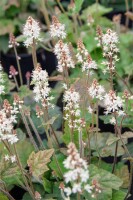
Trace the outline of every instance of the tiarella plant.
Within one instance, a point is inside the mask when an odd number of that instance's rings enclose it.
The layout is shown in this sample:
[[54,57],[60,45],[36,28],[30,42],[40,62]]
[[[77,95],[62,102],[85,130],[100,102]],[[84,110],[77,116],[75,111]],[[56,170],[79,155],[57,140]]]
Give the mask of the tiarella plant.
[[[95,29],[94,45],[97,40],[97,50],[90,55],[89,49],[83,42],[82,37],[78,37],[76,24],[79,23],[81,27],[84,16],[79,16],[77,12],[79,4],[71,0],[70,9],[74,10],[74,14],[70,15],[75,24],[73,28],[76,41],[72,42],[64,21],[64,24],[54,15],[50,26],[49,21],[49,17],[47,23],[51,40],[51,47],[57,59],[57,68],[55,76],[49,76],[43,65],[42,67],[38,61],[36,50],[37,43],[44,41],[41,35],[41,28],[38,21],[29,16],[23,28],[24,41],[23,45],[32,50],[33,66],[33,72],[26,72],[26,85],[23,85],[23,79],[22,74],[23,66],[20,66],[19,57],[17,52],[18,42],[13,34],[10,34],[9,47],[13,49],[16,57],[17,69],[11,64],[9,74],[10,81],[3,71],[2,63],[0,66],[0,199],[5,199],[16,200],[11,190],[15,186],[22,188],[24,192],[22,200],[56,199],[73,200],[90,200],[94,199],[101,200],[126,200],[130,196],[133,172],[132,143],[128,143],[129,139],[133,138],[132,126],[133,120],[133,93],[127,81],[120,76],[117,64],[120,53],[119,46],[120,42],[118,33],[111,29],[104,30],[99,26]],[[96,19],[89,15],[87,27],[94,33],[93,26]],[[123,90],[119,90],[117,83],[118,78],[123,84]],[[107,124],[111,125],[109,131],[105,132],[102,127],[106,128]],[[50,81],[57,81],[53,89],[50,86]],[[65,12],[60,1],[57,1],[60,9]],[[101,59],[95,60],[94,54],[99,54]],[[81,1],[76,1],[82,5]],[[106,162],[108,157],[110,162]]]

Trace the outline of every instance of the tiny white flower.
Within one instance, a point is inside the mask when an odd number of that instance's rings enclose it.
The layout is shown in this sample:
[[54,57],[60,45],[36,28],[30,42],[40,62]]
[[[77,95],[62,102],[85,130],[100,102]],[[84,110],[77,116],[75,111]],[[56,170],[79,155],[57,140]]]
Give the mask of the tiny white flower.
[[72,192],[70,187],[66,187],[64,190],[64,191],[68,197],[69,196],[70,196]]
[[9,161],[10,158],[8,154],[6,155],[5,155],[4,159],[5,157],[5,161]]
[[84,189],[89,193],[91,193],[93,188],[93,187],[88,184],[86,185],[85,185]]
[[115,125],[116,124],[116,120],[113,116],[110,120],[110,123]]
[[16,156],[14,155],[12,156],[10,156],[11,161],[12,163],[16,162]]

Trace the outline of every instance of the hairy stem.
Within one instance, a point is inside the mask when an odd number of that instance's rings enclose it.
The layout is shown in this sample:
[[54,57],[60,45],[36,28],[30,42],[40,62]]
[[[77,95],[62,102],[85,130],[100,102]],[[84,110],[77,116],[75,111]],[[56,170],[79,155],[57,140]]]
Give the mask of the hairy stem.
[[17,64],[19,75],[21,87],[23,84],[23,82],[21,69],[19,60],[17,50],[15,44],[14,46],[14,50],[17,63]]
[[26,119],[24,114],[22,110],[20,110],[21,115],[25,126],[30,139],[30,140],[34,147],[36,151],[39,151],[39,149],[34,139],[34,137],[33,137],[29,127]]
[[27,179],[25,176],[22,165],[19,158],[16,148],[15,144],[13,145],[14,147],[14,149],[17,160],[17,163],[19,167],[24,181],[28,191],[32,198],[35,200],[34,194],[30,187],[29,186]]
[[41,138],[32,120],[30,116],[29,115],[27,116],[33,130],[37,138],[40,145],[40,148],[41,146],[44,150],[44,146]]
[[0,187],[0,191],[4,194],[11,200],[15,200],[10,194],[9,192],[5,190]]
[[32,52],[32,56],[34,68],[35,70],[37,66],[37,61],[36,48],[36,42],[34,38],[33,39]]

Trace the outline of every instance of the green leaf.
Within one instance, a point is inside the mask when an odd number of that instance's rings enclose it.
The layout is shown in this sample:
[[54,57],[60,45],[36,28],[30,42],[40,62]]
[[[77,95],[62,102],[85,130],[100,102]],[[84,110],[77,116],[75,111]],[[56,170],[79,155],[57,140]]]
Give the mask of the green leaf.
[[4,52],[5,53],[7,53],[8,49],[9,39],[8,35],[3,35],[1,36],[0,37],[0,50]]
[[38,153],[32,152],[31,155],[30,155],[28,160],[27,163],[28,164],[31,174],[37,178],[38,178],[43,175],[43,173],[49,170],[49,167],[48,169],[47,165],[50,161],[51,156],[53,155],[54,151],[53,149],[48,149],[50,150],[45,150],[37,152]]
[[[101,190],[103,191],[99,194],[98,195],[98,200],[106,200],[104,199],[108,200],[111,200],[112,198],[112,189],[108,188],[104,189]],[[86,200],[94,200],[94,199],[91,194],[90,194],[86,192],[85,193],[84,195]]]
[[[64,167],[63,162],[65,158],[66,157],[62,154],[60,153],[55,155],[57,156],[56,157],[58,161],[58,164],[62,172],[63,175],[66,171],[66,169]],[[56,159],[53,159],[50,164],[49,167],[50,165],[50,167],[53,171],[55,175],[56,176],[60,178],[62,178],[62,176],[55,160]]]
[[75,0],[75,5],[74,12],[77,13],[81,10],[83,2],[85,1],[83,0]]
[[26,85],[22,85],[19,89],[19,95],[22,100],[23,98],[28,96],[32,94],[32,91],[30,90],[29,89]]
[[102,188],[108,188],[112,189],[119,190],[119,189],[123,183],[123,181],[119,178],[113,174],[112,174],[109,172],[105,170],[99,168],[94,165],[91,164],[89,167],[90,174],[90,178],[91,180],[96,179],[98,181]]
[[45,123],[42,125],[46,126],[53,125],[53,124],[58,117],[59,115],[55,116],[54,116]]
[[128,188],[130,180],[129,182],[129,173],[128,166],[126,165],[122,166],[120,169],[116,169],[115,171],[115,175],[119,177],[119,179],[120,177],[123,182],[122,186],[120,187],[124,188]]
[[33,200],[29,193],[27,191],[23,196],[22,200]]
[[[98,182],[99,186],[101,189],[101,193],[99,193],[97,197],[98,199],[99,200],[112,200],[112,191],[115,190],[119,190],[119,189],[122,184],[121,178],[120,180],[117,176],[116,176],[107,171],[95,166],[96,165],[91,164],[89,167],[90,177],[90,181],[92,182],[94,180]],[[84,195],[86,200],[89,199],[89,200],[93,200],[95,198],[92,198],[91,194],[85,192],[83,195]]]
[[3,35],[8,34],[12,32],[13,34],[14,30],[14,25],[12,20],[2,18],[4,19],[0,20],[0,27],[1,27],[0,31],[0,35]]
[[124,200],[126,195],[126,193],[120,190],[118,191],[113,190],[115,191],[113,191],[112,200]]
[[44,177],[43,180],[43,185],[46,192],[51,193],[52,193],[52,182],[51,182]]
[[90,6],[85,9],[84,10],[82,16],[82,18],[86,19],[88,16],[88,15],[92,15],[93,17],[97,16],[101,16],[106,14],[112,11],[112,8],[107,8],[97,3],[94,4]]
[[53,125],[52,126],[54,130],[56,130],[60,128],[62,124],[62,113],[60,107],[56,106],[52,109],[51,107],[48,111],[50,120],[53,116],[57,116],[59,117],[55,119]]
[[110,145],[118,141],[120,139],[117,137],[114,136],[116,135],[110,134],[109,137],[106,142],[107,145]]
[[20,141],[16,144],[16,148],[20,159],[21,163],[23,166],[24,167],[26,167],[27,163],[27,158],[28,160],[29,156],[34,149],[34,148],[28,139],[24,139],[26,140]]
[[8,200],[7,196],[6,196],[2,193],[0,193],[0,199],[3,200]]
[[3,160],[1,160],[0,165],[0,178],[7,186],[8,187],[15,184],[15,185],[19,185],[19,181],[20,182],[19,180],[21,179],[21,174],[18,167],[15,163],[11,163],[7,161],[6,162],[3,158]]
[[26,138],[26,133],[25,133],[19,128],[17,128],[16,131],[18,138],[20,141],[24,141]]
[[86,47],[89,52],[90,53],[97,48],[97,43],[95,39],[94,40],[95,34],[95,32],[93,32],[92,34],[91,32],[91,36],[90,34],[88,38],[88,34],[84,36],[86,37],[83,38],[83,41]]
[[[45,131],[44,126],[43,128],[41,120],[42,119],[38,118],[37,117],[35,110],[31,110],[31,118],[36,128],[39,133],[39,134],[43,134]],[[33,106],[33,108],[34,108],[34,107]]]
[[68,34],[72,32],[73,25],[72,22],[66,14],[60,14],[59,19],[61,23],[65,23],[66,29]]
[[[113,134],[108,132],[104,133],[95,133],[91,134],[90,142],[91,146],[91,149],[96,151],[93,152],[93,155],[98,156],[97,150],[98,151],[99,151],[101,157],[103,157],[114,156],[115,154],[115,143],[111,144],[112,145],[107,145],[107,141],[109,137],[113,137]],[[121,141],[119,141],[118,144],[118,152],[117,156],[123,155],[124,153],[124,149],[123,149]]]

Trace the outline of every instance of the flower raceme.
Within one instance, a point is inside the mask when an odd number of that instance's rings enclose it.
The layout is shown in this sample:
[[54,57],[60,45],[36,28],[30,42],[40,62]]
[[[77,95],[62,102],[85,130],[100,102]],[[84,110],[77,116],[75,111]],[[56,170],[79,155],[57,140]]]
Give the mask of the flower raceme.
[[33,71],[32,76],[32,82],[34,85],[33,92],[35,95],[35,101],[38,102],[40,101],[42,103],[43,107],[45,107],[49,106],[53,107],[53,105],[49,102],[53,99],[52,95],[51,98],[49,95],[51,90],[49,86],[48,79],[48,72],[47,74],[46,70],[42,70],[42,69],[39,64],[38,64],[35,70]]
[[72,68],[76,67],[75,66],[71,56],[70,50],[68,44],[62,42],[64,41],[60,40],[59,40],[57,44],[55,45],[54,52],[57,57],[58,63],[58,64],[57,68],[59,72],[62,72],[66,70],[64,69]]
[[77,43],[77,49],[78,53],[76,55],[77,58],[79,63],[82,63],[89,54],[87,49],[85,47],[85,45],[84,45],[82,40],[80,38]]
[[64,192],[65,192],[67,196],[69,196],[73,193],[82,193],[83,190],[85,190],[89,193],[93,192],[92,191],[92,187],[88,184],[89,177],[89,173],[88,169],[87,162],[81,158],[78,152],[74,143],[70,143],[68,146],[68,152],[67,150],[68,156],[64,162],[63,163],[65,168],[68,170],[64,175],[65,182],[66,184],[71,183],[71,187],[66,187],[64,188]]
[[52,38],[57,37],[61,39],[65,39],[66,37],[65,25],[60,23],[58,19],[56,18],[58,17],[53,16],[52,19],[52,24],[50,26],[50,34]]
[[97,69],[97,65],[95,61],[93,61],[91,57],[88,52],[88,51],[85,47],[82,40],[80,39],[79,39],[77,44],[77,48],[78,52],[76,55],[78,62],[82,64],[82,71],[85,72],[83,71],[87,72],[87,76],[89,72],[89,70],[93,69]]
[[5,92],[5,88],[4,83],[5,83],[4,79],[3,68],[0,62],[0,95],[4,94]]
[[[18,138],[16,134],[13,129],[14,123],[18,122],[16,121],[18,110],[18,108],[14,105],[15,106],[11,106],[9,102],[6,100],[4,100],[3,107],[0,111],[0,141],[8,141],[9,144],[12,145],[15,143],[17,143],[19,139]],[[5,155],[5,160],[11,160],[12,163],[16,161],[16,159],[14,155],[8,156],[10,155]]]
[[41,40],[40,35],[40,30],[39,23],[36,21],[30,16],[29,16],[27,20],[25,26],[24,24],[23,33],[24,37],[25,35],[25,39],[24,43],[26,47],[32,46],[34,42],[39,41]]
[[99,40],[98,46],[102,46],[103,51],[103,55],[106,59],[106,61],[103,61],[102,64],[106,66],[106,67],[103,72],[106,73],[108,71],[110,71],[112,73],[115,69],[115,65],[117,61],[119,61],[117,54],[119,51],[119,49],[117,47],[117,43],[119,42],[118,37],[116,32],[114,32],[110,29],[107,30],[105,34],[104,35],[99,27],[98,26],[97,35],[99,37],[95,38]]
[[68,120],[68,125],[70,129],[76,130],[80,131],[85,125],[85,123],[83,119],[81,119],[81,115],[79,107],[80,97],[79,93],[74,90],[75,89],[70,88],[70,89],[65,91],[64,97],[64,101],[66,104],[65,108],[64,106],[65,116],[64,118],[67,122]]
[[105,114],[114,113],[112,112],[117,112],[119,116],[120,116],[124,115],[124,111],[121,110],[123,107],[124,100],[122,99],[118,96],[116,96],[116,93],[114,91],[110,90],[108,94],[105,95],[104,100],[105,110],[106,108]]
[[101,100],[105,97],[104,96],[105,91],[104,87],[99,84],[96,79],[94,79],[91,86],[90,86],[88,90],[89,94],[92,98],[95,98]]

